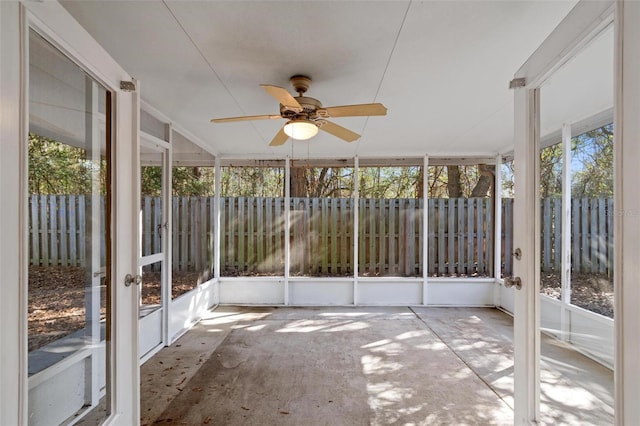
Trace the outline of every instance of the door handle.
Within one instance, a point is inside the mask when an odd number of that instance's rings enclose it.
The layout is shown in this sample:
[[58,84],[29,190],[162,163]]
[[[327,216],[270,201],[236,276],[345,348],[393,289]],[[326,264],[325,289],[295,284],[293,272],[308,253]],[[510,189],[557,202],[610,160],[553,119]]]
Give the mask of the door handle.
[[142,282],[142,277],[139,275],[135,275],[127,274],[125,277],[124,282],[125,286],[129,287],[133,284],[140,285]]
[[505,277],[504,280],[506,289],[507,288],[515,287],[519,291],[522,287],[522,282],[520,277]]

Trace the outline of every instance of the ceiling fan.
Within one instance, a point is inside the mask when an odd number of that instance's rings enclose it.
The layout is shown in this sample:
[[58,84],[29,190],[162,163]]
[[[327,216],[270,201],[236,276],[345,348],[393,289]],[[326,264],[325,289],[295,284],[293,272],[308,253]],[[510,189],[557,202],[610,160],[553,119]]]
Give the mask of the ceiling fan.
[[387,112],[386,107],[380,103],[376,103],[340,106],[323,107],[320,101],[314,98],[303,96],[310,86],[311,80],[308,76],[296,75],[289,79],[298,96],[294,97],[285,88],[262,84],[263,89],[280,103],[280,115],[261,115],[211,119],[212,123],[220,123],[253,120],[278,119],[283,118],[288,120],[272,140],[270,146],[278,146],[284,144],[289,137],[298,140],[306,140],[316,135],[318,130],[322,130],[348,142],[352,142],[360,138],[360,135],[348,129],[327,120],[327,118],[338,117],[371,116],[384,116]]

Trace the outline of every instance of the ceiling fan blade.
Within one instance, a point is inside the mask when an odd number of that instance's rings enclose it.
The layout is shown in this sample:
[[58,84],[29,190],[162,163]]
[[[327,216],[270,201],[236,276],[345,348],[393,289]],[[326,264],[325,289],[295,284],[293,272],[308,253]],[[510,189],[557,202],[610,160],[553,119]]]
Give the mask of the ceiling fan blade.
[[348,142],[352,142],[360,138],[360,135],[344,127],[328,121],[326,121],[323,125],[318,128]]
[[299,103],[287,90],[282,87],[262,84],[261,87],[277,100],[281,104],[287,108],[293,110],[300,113],[303,109]]
[[239,117],[217,118],[209,120],[214,123],[236,122],[239,121],[260,120],[269,119],[278,119],[283,118],[279,115],[258,115],[254,116],[243,116]]
[[284,129],[284,127],[282,127],[279,132],[278,132],[270,143],[269,145],[272,146],[278,146],[282,145],[288,140],[289,136],[285,134]]
[[364,104],[340,106],[328,107],[322,109],[327,112],[329,117],[339,117],[362,116],[383,116],[387,114],[387,109],[382,103],[372,103],[370,104]]

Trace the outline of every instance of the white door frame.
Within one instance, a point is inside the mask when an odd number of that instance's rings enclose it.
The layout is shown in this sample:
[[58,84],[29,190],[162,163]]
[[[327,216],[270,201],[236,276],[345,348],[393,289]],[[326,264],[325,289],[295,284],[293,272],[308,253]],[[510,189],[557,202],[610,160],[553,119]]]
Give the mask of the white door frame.
[[[168,325],[170,319],[171,299],[171,272],[172,266],[171,262],[172,214],[172,145],[171,140],[172,126],[167,124],[169,141],[164,141],[152,135],[140,132],[140,145],[163,155],[160,166],[162,166],[162,220],[165,224],[161,236],[161,253],[154,253],[150,255],[142,256],[142,218],[139,219],[140,227],[139,231],[138,264],[140,272],[142,267],[153,263],[162,262],[161,277],[161,298],[160,315],[153,316],[161,321],[160,341],[152,348],[146,351],[140,350],[140,364],[144,363],[166,345],[170,345]],[[139,318],[140,327],[139,332],[143,338],[140,344],[144,341],[145,330],[143,328],[146,323]],[[141,177],[137,186],[137,193],[141,194]],[[137,211],[141,211],[141,198],[139,194]],[[142,165],[143,158],[141,154],[138,171]]]
[[0,215],[0,233],[3,242],[0,251],[0,268],[3,277],[0,294],[0,319],[3,324],[16,324],[16,327],[3,327],[0,336],[0,424],[28,424],[27,333],[27,263],[28,255],[26,190],[27,161],[25,140],[28,132],[28,35],[31,27],[44,36],[113,94],[114,119],[113,138],[113,191],[112,210],[113,214],[112,269],[112,313],[113,317],[112,340],[109,347],[111,359],[112,413],[106,424],[137,424],[139,420],[139,387],[137,315],[138,310],[135,286],[124,286],[124,275],[135,272],[137,263],[136,239],[138,225],[134,207],[137,195],[130,184],[138,178],[138,127],[139,93],[120,90],[120,82],[133,80],[73,18],[58,2],[2,1],[0,7],[2,61],[0,65],[0,81],[2,108],[0,132],[2,143],[0,161],[0,193],[4,200]]
[[640,288],[638,281],[640,270],[640,199],[637,188],[640,158],[640,121],[637,117],[640,113],[640,23],[640,3],[633,1],[617,1],[615,15],[615,65],[614,160],[615,180],[614,203],[616,214],[614,218],[615,248],[614,266],[616,351],[615,367],[615,424],[620,425],[640,424],[640,364],[637,359],[640,348]]
[[[514,102],[514,162],[515,166],[514,235],[514,248],[521,248],[522,258],[514,261],[514,275],[522,279],[522,289],[515,292],[514,304],[514,424],[519,425],[533,424],[539,421],[540,401],[539,383],[540,341],[539,252],[539,233],[540,225],[538,192],[539,146],[539,125],[540,113],[539,90],[544,81],[575,55],[613,20],[614,0],[580,1],[517,72],[512,83],[516,87]],[[620,322],[617,310],[616,323]],[[620,295],[616,287],[616,298]],[[618,275],[617,269],[614,276]]]

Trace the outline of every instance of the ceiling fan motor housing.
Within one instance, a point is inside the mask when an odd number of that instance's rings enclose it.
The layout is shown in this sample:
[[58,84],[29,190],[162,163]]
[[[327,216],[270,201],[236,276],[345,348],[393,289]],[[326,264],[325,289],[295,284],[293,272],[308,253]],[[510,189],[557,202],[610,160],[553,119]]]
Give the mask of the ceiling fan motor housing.
[[302,96],[299,96],[294,99],[302,106],[303,110],[302,112],[297,112],[292,110],[281,104],[280,107],[280,113],[282,117],[290,119],[300,118],[304,118],[311,119],[316,118],[317,114],[317,110],[321,109],[322,105],[320,101],[314,98]]
[[310,85],[312,80],[308,77],[303,75],[295,75],[290,78],[290,82],[296,92],[300,95],[305,94],[308,89]]

